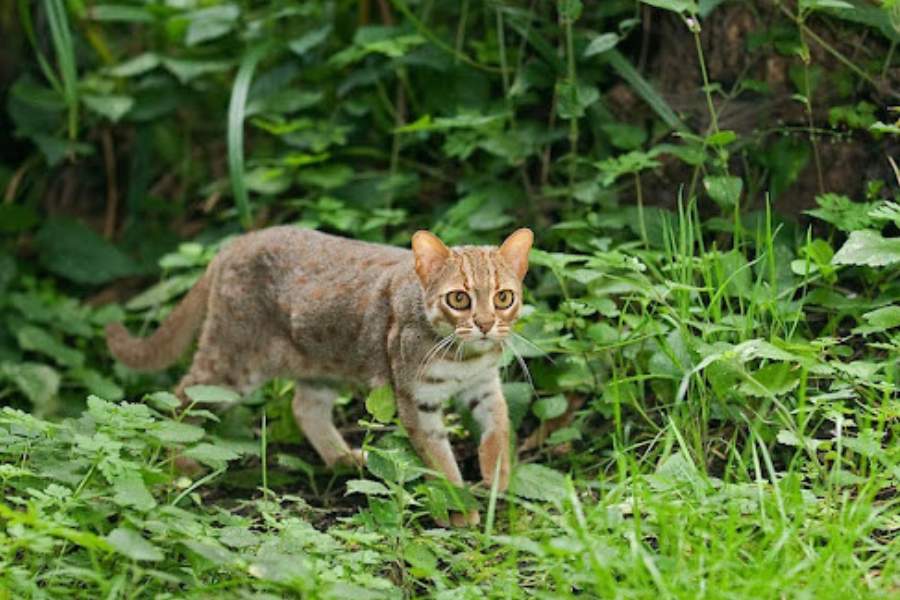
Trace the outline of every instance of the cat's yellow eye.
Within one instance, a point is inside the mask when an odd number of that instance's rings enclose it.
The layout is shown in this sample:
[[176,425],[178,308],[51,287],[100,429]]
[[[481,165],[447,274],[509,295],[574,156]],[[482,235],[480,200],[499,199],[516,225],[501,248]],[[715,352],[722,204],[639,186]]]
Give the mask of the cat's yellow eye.
[[446,302],[449,307],[455,310],[467,310],[471,305],[471,300],[469,295],[463,291],[458,290],[449,292],[446,296]]
[[495,307],[499,309],[506,309],[513,305],[515,297],[513,290],[500,290],[495,294],[494,301]]

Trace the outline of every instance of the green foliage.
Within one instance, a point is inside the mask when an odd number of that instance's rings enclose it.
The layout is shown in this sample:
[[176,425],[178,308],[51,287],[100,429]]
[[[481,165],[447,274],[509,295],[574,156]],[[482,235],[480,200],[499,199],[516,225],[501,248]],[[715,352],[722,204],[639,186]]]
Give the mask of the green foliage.
[[[760,25],[740,48],[718,47],[724,11],[749,7],[715,0],[532,3],[147,1],[51,2],[0,7],[0,28],[16,67],[5,96],[7,125],[0,175],[0,437],[0,597],[351,597],[696,596],[698,591],[736,597],[889,597],[900,584],[897,541],[898,435],[900,206],[891,156],[900,128],[889,107],[898,36],[897,2],[817,1],[750,5]],[[102,338],[105,324],[126,319],[142,336],[155,328],[229,238],[244,229],[286,223],[402,246],[416,228],[430,228],[449,243],[495,243],[518,225],[537,233],[521,319],[504,364],[504,391],[516,440],[537,447],[517,455],[509,491],[497,494],[480,485],[457,489],[427,470],[396,421],[396,402],[390,385],[366,391],[346,387],[335,411],[368,453],[367,468],[334,474],[321,467],[292,421],[292,382],[276,381],[244,397],[217,385],[187,388],[187,408],[171,392],[184,366],[149,376],[113,364]],[[478,427],[464,406],[447,420],[466,477],[477,473]],[[867,165],[853,173],[859,193],[828,187],[846,166],[831,143],[863,146]],[[435,530],[453,512],[478,509],[484,521],[471,530]],[[750,58],[735,82],[716,77],[735,55]],[[200,464],[198,475],[176,474],[175,456]],[[752,108],[752,127],[730,116]]]

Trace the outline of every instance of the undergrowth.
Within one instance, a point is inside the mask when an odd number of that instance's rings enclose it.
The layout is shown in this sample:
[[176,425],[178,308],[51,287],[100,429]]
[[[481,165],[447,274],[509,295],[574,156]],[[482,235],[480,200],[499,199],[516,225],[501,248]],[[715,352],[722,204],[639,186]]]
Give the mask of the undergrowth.
[[[25,0],[0,6],[0,27],[16,65],[0,74],[8,85],[0,173],[0,537],[0,598],[237,598],[894,597],[900,592],[900,444],[900,305],[900,175],[896,163],[900,4],[811,0],[794,3],[658,0],[638,2],[285,2]],[[292,382],[276,380],[243,399],[225,388],[192,387],[187,410],[169,392],[185,364],[150,376],[113,364],[101,337],[104,324],[125,319],[147,334],[196,280],[223,242],[243,229],[287,223],[402,246],[416,228],[429,228],[450,243],[495,243],[514,226],[529,225],[537,234],[515,349],[529,368],[505,356],[504,385],[519,451],[509,492],[500,495],[478,484],[459,491],[427,476],[396,419],[391,389],[342,389],[338,419],[371,456],[365,470],[330,472],[313,456],[291,418]],[[477,479],[472,416],[459,406],[447,418],[466,478]],[[471,529],[441,529],[435,523],[463,506],[479,506],[483,524]],[[198,460],[206,471],[190,478],[173,467],[179,454]]]

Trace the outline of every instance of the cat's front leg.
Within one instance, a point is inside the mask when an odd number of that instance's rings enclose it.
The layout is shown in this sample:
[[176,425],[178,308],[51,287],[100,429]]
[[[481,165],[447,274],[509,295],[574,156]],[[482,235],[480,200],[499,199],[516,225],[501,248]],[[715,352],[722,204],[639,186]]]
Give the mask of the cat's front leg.
[[[398,414],[414,448],[429,468],[443,474],[451,485],[460,487],[464,485],[460,471],[448,439],[448,434],[443,421],[443,400],[446,396],[424,386],[412,393],[400,393],[397,398]],[[480,516],[477,510],[464,513],[451,513],[451,520],[454,526],[477,525],[480,521]]]
[[504,491],[508,488],[510,473],[509,424],[507,403],[503,395],[498,373],[485,380],[476,383],[463,394],[462,399],[481,428],[482,432],[479,448],[479,464],[483,481],[491,487],[496,479],[499,491]]

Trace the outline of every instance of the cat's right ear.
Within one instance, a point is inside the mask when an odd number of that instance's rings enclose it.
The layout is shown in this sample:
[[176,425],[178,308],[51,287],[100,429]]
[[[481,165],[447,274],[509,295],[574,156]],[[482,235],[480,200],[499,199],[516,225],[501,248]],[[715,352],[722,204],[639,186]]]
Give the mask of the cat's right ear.
[[450,251],[438,237],[428,231],[420,230],[412,236],[412,248],[415,259],[415,268],[418,276],[425,287],[430,278],[450,255]]

